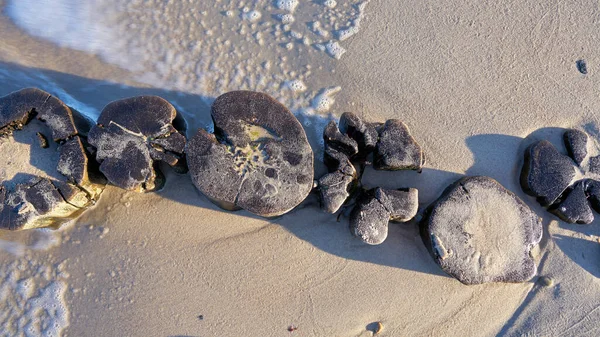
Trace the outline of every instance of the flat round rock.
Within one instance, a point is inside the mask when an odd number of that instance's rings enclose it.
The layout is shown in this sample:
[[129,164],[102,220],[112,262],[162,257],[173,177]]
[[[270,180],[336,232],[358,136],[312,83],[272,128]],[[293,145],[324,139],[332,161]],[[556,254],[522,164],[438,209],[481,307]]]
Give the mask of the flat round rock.
[[313,188],[313,153],[301,124],[286,107],[271,97],[263,93],[247,91],[234,91],[219,96],[212,105],[211,113],[214,124],[214,135],[201,129],[189,142],[186,149],[188,164],[194,185],[212,201],[221,207],[229,210],[244,209],[261,216],[268,217],[276,216],[286,213],[302,202]]
[[47,227],[57,228],[62,224],[76,217],[97,200],[104,188],[105,180],[89,162],[89,155],[85,149],[86,141],[85,133],[89,130],[91,122],[57,98],[39,89],[27,88],[0,98],[0,151],[2,155],[0,161],[1,180],[0,191],[0,229],[14,230]]
[[89,141],[96,149],[96,158],[100,165],[100,171],[106,176],[110,183],[124,189],[140,192],[158,190],[163,183],[156,178],[161,176],[157,166],[159,160],[175,167],[182,162],[183,154],[186,142],[184,134],[184,123],[178,124],[174,122],[178,116],[176,109],[166,100],[157,96],[137,96],[116,101],[109,103],[102,111],[95,126],[90,130]]
[[541,219],[519,198],[490,177],[475,176],[461,179],[447,188],[439,199],[431,205],[421,223],[421,232],[424,243],[430,251],[436,263],[447,273],[465,284],[477,284],[489,282],[524,282],[532,278],[536,273],[536,265],[530,254],[531,248],[538,244],[542,236]]

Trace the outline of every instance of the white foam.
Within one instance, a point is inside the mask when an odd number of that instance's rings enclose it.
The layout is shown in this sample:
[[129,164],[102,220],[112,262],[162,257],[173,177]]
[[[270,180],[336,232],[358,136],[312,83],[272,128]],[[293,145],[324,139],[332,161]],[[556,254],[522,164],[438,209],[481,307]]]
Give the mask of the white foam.
[[254,22],[258,21],[261,17],[262,16],[261,12],[260,12],[256,10],[247,10],[247,8],[245,8],[245,9],[242,13],[242,19],[243,19],[250,22]]
[[341,59],[342,55],[347,51],[336,41],[329,41],[325,46],[325,48],[328,54],[332,57],[338,60]]
[[[199,0],[169,2],[161,1],[151,2],[152,12],[165,15],[150,15],[147,3],[136,0],[102,0],[86,2],[74,0],[8,0],[6,11],[16,24],[28,33],[63,46],[99,55],[104,60],[130,71],[134,80],[165,89],[198,95],[208,102],[224,92],[235,90],[253,90],[267,92],[299,114],[307,112],[324,113],[331,107],[314,109],[313,103],[323,87],[332,84],[307,81],[314,72],[328,70],[304,69],[307,64],[323,64],[325,54],[339,60],[346,50],[338,41],[349,36],[345,29],[355,34],[358,30],[353,28],[363,14],[366,1],[350,0],[342,5],[331,1],[318,1],[323,6],[315,6],[313,1],[283,0],[259,0],[239,4],[234,10],[229,2],[207,2]],[[76,100],[46,77],[42,82],[68,104],[93,118],[98,117],[98,112]],[[187,109],[191,112],[184,116],[201,124],[210,124],[209,120],[192,114],[194,109]],[[271,67],[263,68],[266,61]]]
[[285,10],[292,12],[295,10],[298,5],[299,1],[297,0],[277,0],[276,2],[276,6],[278,9]]
[[61,336],[65,328],[69,326],[70,312],[65,300],[65,295],[68,288],[66,280],[69,275],[63,272],[64,262],[56,266],[33,260],[21,259],[0,267],[0,336]]

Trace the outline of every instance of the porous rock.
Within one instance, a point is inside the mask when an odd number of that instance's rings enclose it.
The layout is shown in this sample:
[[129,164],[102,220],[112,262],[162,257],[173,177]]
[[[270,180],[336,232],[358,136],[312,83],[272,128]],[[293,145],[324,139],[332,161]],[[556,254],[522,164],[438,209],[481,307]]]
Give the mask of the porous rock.
[[[26,182],[17,184],[14,188],[8,188],[9,181],[2,181],[0,188],[0,228],[14,230],[47,227],[57,228],[62,224],[72,219],[81,213],[98,199],[105,185],[105,180],[88,161],[88,154],[83,146],[86,141],[84,136],[91,124],[87,119],[55,97],[39,89],[26,88],[0,98],[0,133],[6,141],[13,133],[28,127],[34,118],[44,123],[51,135],[51,139],[58,144],[57,149],[60,154],[56,169],[62,176],[58,179],[37,176],[33,176]],[[38,131],[37,135],[41,147],[50,151],[47,136]],[[4,156],[11,156],[7,152]]]
[[411,135],[407,126],[399,120],[395,119],[390,119],[380,128],[379,137],[374,155],[374,168],[378,170],[412,170],[421,171],[424,161],[423,152],[420,146]]
[[573,164],[570,158],[562,154],[549,142],[545,140],[541,140],[534,143],[528,147],[525,152],[525,159],[521,175],[521,186],[526,193],[536,197],[538,201],[542,206],[547,207],[553,204],[566,190],[575,176],[575,172]]
[[574,160],[577,165],[581,165],[583,161],[587,155],[587,149],[588,135],[584,132],[580,130],[574,129],[570,129],[564,132],[563,137],[566,149],[570,157]]
[[359,197],[350,215],[350,229],[353,234],[364,242],[371,245],[377,245],[383,243],[387,237],[389,221],[404,222],[411,220],[417,214],[418,206],[418,190],[413,188],[396,190],[390,190],[379,188],[364,191]]
[[158,162],[162,161],[174,167],[185,164],[183,159],[186,140],[184,134],[184,125],[175,123],[179,117],[176,110],[168,101],[156,96],[138,96],[111,102],[103,109],[95,125],[88,135],[90,144],[96,148],[96,159],[100,164],[100,170],[107,178],[110,183],[121,188],[140,192],[156,190],[162,187],[161,173],[157,167]]
[[356,183],[357,173],[350,159],[350,158],[358,153],[358,145],[356,141],[346,135],[341,133],[335,121],[330,121],[324,131],[323,135],[325,147],[324,156],[324,162],[330,172],[322,177],[318,180],[318,189],[322,208],[327,212],[332,214],[338,211],[349,197]]
[[558,216],[564,221],[570,223],[589,224],[595,219],[587,199],[586,190],[587,184],[586,180],[578,181],[564,193],[564,200],[560,201],[560,203],[550,208],[550,211]]
[[379,136],[376,129],[376,125],[364,122],[359,116],[351,112],[344,112],[340,118],[339,125],[340,131],[356,141],[358,146],[358,153],[355,158],[358,160],[364,160],[369,154],[373,152],[376,146]]
[[212,201],[221,207],[230,210],[242,208],[260,216],[269,217],[277,216],[288,212],[304,200],[313,187],[313,153],[301,124],[285,106],[266,94],[252,91],[234,91],[219,96],[212,105],[211,114],[214,124],[215,133],[211,134],[201,129],[189,142],[186,149],[189,168],[195,187]]
[[421,223],[421,233],[423,241],[438,265],[447,273],[465,284],[478,284],[488,282],[524,282],[532,278],[536,273],[535,263],[530,254],[531,248],[538,244],[542,236],[541,220],[524,202],[493,179],[488,177],[475,176],[462,178],[447,188],[439,199],[429,207]]
[[337,212],[342,206],[350,195],[355,181],[355,175],[349,175],[339,171],[335,171],[322,176],[318,181],[318,185],[322,207],[327,212],[332,214]]
[[594,220],[593,209],[600,212],[600,184],[597,180],[600,173],[600,156],[596,155],[599,150],[596,142],[586,133],[580,130],[568,129],[562,134],[568,156],[561,153],[550,143],[544,140],[535,142],[526,150],[525,161],[521,175],[521,184],[524,191],[529,194],[536,197],[540,204],[564,221],[569,223],[588,224]]

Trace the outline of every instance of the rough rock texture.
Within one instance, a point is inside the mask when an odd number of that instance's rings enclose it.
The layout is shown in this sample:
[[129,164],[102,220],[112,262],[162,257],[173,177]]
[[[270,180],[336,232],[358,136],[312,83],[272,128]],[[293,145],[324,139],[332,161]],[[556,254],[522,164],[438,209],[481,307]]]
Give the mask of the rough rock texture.
[[579,130],[573,129],[569,129],[564,134],[564,142],[568,153],[570,157],[574,160],[577,165],[581,165],[583,161],[587,156],[587,149],[588,135],[584,132]]
[[187,144],[188,164],[194,185],[205,195],[219,206],[231,210],[242,208],[258,215],[268,217],[277,216],[288,212],[304,200],[313,187],[313,153],[301,124],[285,106],[266,94],[248,91],[234,91],[219,96],[212,105],[211,115],[215,126],[214,136],[201,129]]
[[356,141],[358,146],[358,155],[356,156],[358,160],[364,160],[368,155],[374,151],[379,137],[376,129],[376,125],[364,122],[359,116],[351,112],[346,112],[342,114],[339,123],[339,127],[340,131]]
[[534,143],[526,150],[525,161],[521,175],[521,184],[524,191],[529,194],[536,197],[538,201],[543,206],[566,222],[584,224],[589,224],[595,219],[591,207],[598,211],[600,210],[600,185],[597,180],[600,176],[600,156],[593,156],[592,153],[598,153],[597,144],[583,131],[571,129],[565,131],[563,137],[568,156],[561,153],[550,143],[544,140]]
[[322,176],[318,181],[318,185],[322,207],[327,212],[332,214],[337,212],[342,206],[350,195],[357,176],[345,174],[340,171],[335,171]]
[[532,278],[536,273],[535,263],[530,254],[531,248],[538,244],[542,236],[541,219],[522,201],[492,178],[476,176],[463,178],[448,187],[439,199],[429,207],[421,223],[421,232],[422,238],[437,264],[447,273],[465,284],[478,284],[488,282],[524,282]]
[[388,234],[388,224],[390,220],[398,222],[405,222],[410,220],[417,214],[418,206],[418,191],[412,188],[401,190],[387,190],[380,188],[376,188],[367,191],[363,191],[350,215],[350,227],[353,234],[367,244],[376,245],[384,242]]
[[330,121],[324,130],[323,137],[325,146],[324,157],[324,162],[330,172],[322,177],[318,180],[318,189],[322,208],[327,212],[332,214],[338,211],[350,196],[357,183],[357,173],[350,159],[359,153],[358,143],[347,135],[341,133],[335,121]]
[[323,136],[326,147],[334,149],[344,154],[349,158],[355,155],[359,152],[358,143],[347,135],[341,133],[335,121],[330,121],[324,130]]
[[[0,188],[0,228],[13,230],[46,227],[58,228],[62,224],[77,216],[89,206],[93,205],[103,190],[105,181],[88,162],[88,154],[84,149],[85,135],[90,125],[86,125],[86,119],[70,108],[58,99],[39,89],[27,88],[0,98],[0,136],[11,137],[13,133],[27,127],[29,122],[35,118],[43,122],[48,128],[54,142],[58,143],[60,158],[56,168],[63,177],[58,180],[41,177],[32,177],[29,182],[18,184],[11,191],[3,180]],[[46,134],[38,133],[41,147],[48,148],[48,142]]]
[[560,153],[550,142],[543,140],[533,144],[525,151],[525,159],[521,177],[521,185],[524,191],[529,194],[535,196],[542,206],[547,207],[553,204],[564,192],[569,186],[575,176],[575,172],[572,160],[568,157]]
[[330,121],[324,130],[323,137],[325,146],[324,157],[324,162],[330,172],[318,180],[322,207],[328,212],[333,213],[337,212],[351,194],[350,192],[358,183],[353,162],[358,162],[361,166],[369,162],[372,152],[374,168],[380,170],[405,170],[409,169],[421,171],[424,161],[423,151],[410,134],[407,126],[399,120],[392,119],[384,123],[367,123],[354,113],[346,112],[340,117],[339,128],[334,121]]
[[159,189],[163,182],[156,178],[161,176],[157,166],[158,161],[162,161],[172,166],[184,165],[183,156],[186,140],[184,134],[184,127],[175,123],[177,117],[177,111],[168,101],[156,96],[139,96],[111,102],[104,108],[97,122],[88,135],[90,144],[96,148],[96,158],[100,165],[100,170],[112,184],[124,189],[141,192]]
[[378,170],[414,170],[421,171],[424,161],[423,152],[420,146],[411,135],[407,126],[399,120],[395,119],[391,119],[386,122],[379,132],[379,140],[376,146],[376,150],[374,154],[374,168]]
[[564,199],[557,205],[548,210],[560,217],[564,222],[572,223],[589,224],[595,219],[591,208],[587,200],[586,190],[587,184],[586,180],[581,180],[576,183],[564,193]]

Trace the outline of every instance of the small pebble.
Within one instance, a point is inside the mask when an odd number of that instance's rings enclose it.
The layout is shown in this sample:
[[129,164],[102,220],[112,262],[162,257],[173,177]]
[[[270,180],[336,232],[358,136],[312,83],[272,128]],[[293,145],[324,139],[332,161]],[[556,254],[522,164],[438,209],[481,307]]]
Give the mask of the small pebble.
[[554,284],[554,280],[551,278],[547,276],[541,276],[540,278],[539,276],[538,282],[541,286],[546,287],[550,287]]
[[580,73],[585,75],[586,74],[588,73],[586,61],[582,59],[581,59],[577,61],[576,62],[577,68]]

